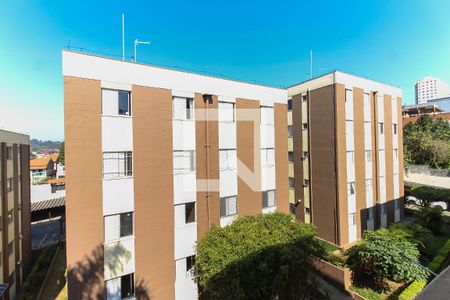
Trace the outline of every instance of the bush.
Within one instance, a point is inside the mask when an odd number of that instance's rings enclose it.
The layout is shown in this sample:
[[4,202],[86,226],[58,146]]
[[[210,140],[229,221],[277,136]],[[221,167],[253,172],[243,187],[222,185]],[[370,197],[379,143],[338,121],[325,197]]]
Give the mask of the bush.
[[54,245],[43,249],[38,257],[26,279],[23,285],[24,294],[23,299],[35,299],[36,295],[37,295],[45,277],[52,260],[58,246]]
[[427,228],[433,232],[433,234],[439,234],[441,231],[443,222],[442,221],[442,217],[443,211],[441,207],[423,207],[417,216],[417,223]]
[[197,254],[195,266],[198,274],[196,278],[200,288],[201,299],[273,299],[277,297],[281,299],[303,299],[307,297],[311,299],[323,298],[316,283],[310,280],[314,269],[312,263],[315,257],[322,257],[326,254],[323,246],[314,238],[315,230],[311,225],[297,222],[292,216],[280,213],[275,213],[266,215],[248,216],[239,218],[230,225],[225,227],[212,226],[197,245]]
[[426,281],[414,281],[399,295],[398,300],[412,300],[422,291],[426,284]]
[[374,290],[369,288],[364,288],[352,285],[351,287],[350,285],[350,289],[360,295],[369,300],[382,300],[384,299],[381,294],[380,294]]
[[362,286],[371,286],[379,290],[387,289],[384,277],[398,282],[409,282],[415,280],[425,280],[428,274],[414,262],[418,260],[419,254],[416,245],[410,242],[403,237],[394,234],[383,228],[373,232],[366,231],[363,235],[363,240],[348,250],[347,249],[348,259],[348,263],[353,272],[353,280],[358,284]]
[[433,187],[418,185],[414,185],[411,189],[411,195],[420,200],[421,206],[428,206],[433,202],[447,201],[450,197],[450,191],[446,189],[433,188]]
[[438,252],[434,258],[428,266],[428,268],[432,270],[434,272],[438,272],[441,266],[448,256],[448,255],[450,252],[450,239],[448,239],[446,243],[440,248]]

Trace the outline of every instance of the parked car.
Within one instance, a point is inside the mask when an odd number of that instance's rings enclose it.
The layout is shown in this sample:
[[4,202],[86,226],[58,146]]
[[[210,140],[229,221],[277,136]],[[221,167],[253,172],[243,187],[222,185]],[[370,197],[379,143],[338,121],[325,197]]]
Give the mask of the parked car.
[[[407,196],[406,195],[405,200],[407,204],[412,204],[420,206],[421,204],[421,200],[413,196]],[[444,210],[447,210],[447,203],[442,201],[438,201],[440,202],[431,202],[430,206],[433,207],[440,207]]]

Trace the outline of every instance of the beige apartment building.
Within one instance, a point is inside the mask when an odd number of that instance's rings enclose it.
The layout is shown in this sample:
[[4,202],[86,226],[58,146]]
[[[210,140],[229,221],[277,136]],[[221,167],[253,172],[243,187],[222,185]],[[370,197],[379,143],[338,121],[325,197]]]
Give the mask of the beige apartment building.
[[73,52],[63,51],[63,62],[65,117],[66,195],[66,218],[68,285],[70,299],[120,299],[132,297],[139,299],[197,299],[197,287],[194,281],[195,244],[212,224],[223,226],[230,224],[236,217],[278,211],[289,212],[287,125],[287,91],[275,88]]
[[401,89],[371,80],[336,71],[288,88],[289,173],[291,211],[295,212],[297,218],[307,223],[313,223],[317,228],[318,236],[332,243],[345,247],[360,239],[364,230],[375,230],[401,220],[403,216],[403,166]]
[[1,234],[0,245],[0,281],[4,299],[14,299],[17,291],[21,288],[24,278],[30,268],[31,258],[31,237],[30,206],[29,136],[4,130],[0,130],[0,181],[1,185],[0,192],[1,207],[0,212],[0,230]]

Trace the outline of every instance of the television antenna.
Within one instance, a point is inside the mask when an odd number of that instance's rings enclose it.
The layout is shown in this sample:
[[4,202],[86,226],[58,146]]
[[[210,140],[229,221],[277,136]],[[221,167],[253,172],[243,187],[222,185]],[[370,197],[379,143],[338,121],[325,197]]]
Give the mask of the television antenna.
[[134,62],[138,61],[137,60],[137,47],[141,44],[143,44],[148,45],[152,43],[145,41],[140,41],[137,39],[135,39],[134,44]]

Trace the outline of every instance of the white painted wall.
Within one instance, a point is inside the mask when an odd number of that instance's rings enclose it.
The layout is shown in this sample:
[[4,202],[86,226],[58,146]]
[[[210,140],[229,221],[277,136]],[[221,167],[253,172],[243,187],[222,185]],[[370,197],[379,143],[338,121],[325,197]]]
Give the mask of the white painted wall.
[[109,151],[113,152],[124,151],[133,151],[133,138],[132,117],[126,116],[102,116],[102,151],[106,152]]
[[118,241],[104,244],[104,276],[105,280],[107,280],[118,277],[128,274],[135,273],[134,241],[135,242],[134,237],[127,237],[121,239]]
[[381,203],[385,203],[386,201],[386,176],[385,178],[384,176],[379,178],[379,191],[380,189],[379,202]]
[[256,99],[260,100],[261,105],[265,105],[272,106],[274,102],[287,104],[287,90],[225,79],[212,77],[181,71],[123,61],[67,51],[63,51],[63,75],[121,83],[126,84],[131,84],[161,88],[187,92],[193,92],[218,95],[229,99],[233,98]]
[[195,150],[196,137],[195,134],[195,120],[173,120],[172,124],[173,150]]
[[239,215],[230,215],[232,216],[228,216],[222,217],[220,219],[220,226],[223,227],[230,225],[238,216]]
[[196,284],[193,277],[186,271],[186,259],[184,258],[175,261],[176,274],[175,285],[175,300],[194,300],[198,299],[197,285]]
[[[195,254],[195,244],[197,240],[197,223],[190,223],[183,226],[179,226],[175,228],[175,245],[174,254],[175,260],[177,260],[184,257],[191,256]],[[175,206],[175,214],[180,213],[176,210],[179,210],[179,206]]]
[[220,197],[224,197],[237,195],[238,194],[237,187],[237,169],[233,169],[229,170],[221,170],[219,173],[219,186],[220,192],[219,190]]
[[189,173],[187,174],[177,174],[173,176],[174,184],[174,204],[178,204],[196,201],[196,173]]
[[131,178],[126,178],[114,180],[103,180],[102,184],[103,190],[103,214],[108,215],[134,211],[134,180],[131,176]]
[[354,151],[354,125],[352,120],[347,120],[346,123],[346,147],[347,151]]
[[236,149],[236,123],[227,123],[219,122],[219,149]]

